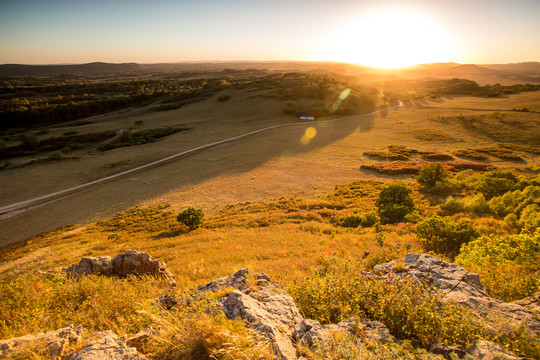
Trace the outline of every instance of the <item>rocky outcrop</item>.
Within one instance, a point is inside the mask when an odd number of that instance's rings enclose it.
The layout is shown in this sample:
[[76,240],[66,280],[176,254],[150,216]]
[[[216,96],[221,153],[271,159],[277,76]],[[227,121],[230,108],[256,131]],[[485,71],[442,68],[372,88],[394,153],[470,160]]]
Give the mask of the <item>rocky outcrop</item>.
[[74,264],[68,268],[64,268],[64,271],[75,276],[90,275],[94,274],[99,275],[112,275],[122,277],[129,275],[147,275],[161,277],[174,282],[174,277],[166,268],[166,264],[157,260],[150,255],[144,252],[135,250],[128,250],[117,255],[113,259],[109,256],[87,257],[83,257],[78,264]]
[[355,339],[358,345],[366,342],[370,343],[374,341],[382,343],[402,343],[390,334],[388,328],[378,321],[371,321],[354,316],[343,320],[337,324],[322,325],[317,321],[309,319],[305,319],[300,325],[299,329],[295,334],[298,343],[304,346],[311,348],[317,347],[318,343],[324,342],[330,339],[333,333],[341,333],[350,336]]
[[220,289],[233,288],[238,290],[246,294],[248,294],[252,292],[271,285],[275,287],[276,285],[271,283],[270,278],[265,274],[259,274],[251,271],[247,268],[242,268],[230,276],[219,278],[210,282],[205,285],[196,287],[198,292],[215,291]]
[[[358,343],[368,340],[384,342],[399,341],[392,336],[384,325],[376,321],[370,321],[356,317],[352,317],[343,321],[338,324],[322,325],[317,321],[303,318],[293,300],[279,285],[272,283],[267,275],[254,273],[248,269],[244,268],[229,276],[218,279],[197,288],[197,292],[214,291],[229,288],[234,289],[230,294],[217,302],[227,317],[231,319],[241,318],[248,326],[259,331],[271,341],[277,359],[297,359],[297,351],[298,345],[316,347],[319,342],[325,341],[331,337],[332,333],[339,332],[357,339]],[[163,296],[162,303],[171,304],[171,299]]]
[[36,335],[27,335],[0,341],[0,358],[16,358],[26,351],[32,351],[49,356],[52,358],[60,357],[64,355],[70,345],[79,341],[81,337],[83,330],[82,326],[74,327],[71,326],[57,330],[45,333],[40,333]]
[[526,308],[530,311],[534,313],[535,312],[540,314],[540,292],[536,292],[534,295],[520,300],[515,301],[512,303],[522,306]]
[[229,288],[235,288],[226,298],[220,299],[218,303],[227,317],[231,319],[241,318],[248,326],[261,332],[271,341],[276,357],[280,359],[296,359],[296,350],[293,340],[293,336],[303,319],[292,298],[276,285],[271,283],[268,275],[255,273],[246,268],[244,268],[229,276],[218,279],[197,288],[197,292],[213,291]]
[[80,350],[69,354],[62,360],[142,360],[149,360],[143,355],[139,354],[136,348],[127,346],[125,337],[117,337],[112,331],[108,331],[101,334],[101,338],[88,344]]
[[434,256],[427,254],[410,253],[398,260],[375,266],[373,272],[384,275],[394,273],[398,276],[408,276],[438,288],[445,294],[443,301],[451,301],[467,307],[486,320],[494,316],[510,323],[522,324],[536,334],[540,331],[540,319],[534,316],[532,311],[516,302],[512,303],[507,303],[490,297],[484,289],[477,274],[468,272],[459,265],[446,262]]
[[468,354],[472,355],[475,360],[525,360],[527,359],[518,356],[506,350],[500,346],[494,343],[487,341],[481,340],[467,350]]

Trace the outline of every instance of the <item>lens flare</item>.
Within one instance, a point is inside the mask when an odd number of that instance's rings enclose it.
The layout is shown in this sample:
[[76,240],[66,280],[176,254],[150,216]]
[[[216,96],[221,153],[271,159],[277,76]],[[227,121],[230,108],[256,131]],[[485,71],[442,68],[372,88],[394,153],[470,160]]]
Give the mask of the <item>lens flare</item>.
[[317,132],[316,128],[312,127],[310,127],[306,129],[304,135],[301,137],[300,142],[303,145],[308,145],[312,139],[316,136]]

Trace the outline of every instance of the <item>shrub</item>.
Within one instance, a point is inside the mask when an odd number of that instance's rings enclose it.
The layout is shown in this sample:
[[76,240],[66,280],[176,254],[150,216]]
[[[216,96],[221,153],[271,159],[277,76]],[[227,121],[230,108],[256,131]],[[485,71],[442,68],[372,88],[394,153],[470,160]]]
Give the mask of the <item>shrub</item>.
[[476,194],[478,195],[468,196],[460,199],[458,198],[454,198],[451,196],[446,199],[444,203],[440,206],[442,210],[451,213],[463,212],[477,214],[477,215],[484,214],[489,214],[491,211],[489,204],[486,201],[483,194]]
[[477,185],[476,186],[476,190],[484,194],[485,198],[488,199],[505,194],[507,192],[515,190],[516,186],[520,180],[516,177],[513,173],[509,171],[494,170],[489,172],[482,175]]
[[436,291],[428,291],[415,280],[392,278],[384,280],[362,274],[362,268],[349,261],[333,258],[324,258],[321,266],[314,271],[312,276],[303,278],[288,289],[304,317],[315,319],[324,323],[334,323],[351,316],[355,315],[372,320],[378,320],[388,327],[392,334],[401,339],[409,339],[416,345],[420,345],[428,348],[437,340],[465,345],[480,331],[469,311],[461,306],[453,304],[444,304],[440,302],[443,294]]
[[417,236],[424,240],[424,247],[428,250],[439,252],[449,255],[454,256],[459,252],[461,246],[476,238],[480,235],[477,230],[473,228],[469,222],[462,220],[457,223],[435,215],[419,222],[416,227]]
[[371,227],[375,225],[379,220],[378,212],[374,209],[370,211],[365,213],[361,216],[361,226],[364,227]]
[[411,196],[412,190],[404,184],[398,183],[392,183],[383,188],[379,194],[376,203],[379,209],[379,212],[381,219],[388,223],[394,223],[403,220],[406,215],[411,212],[414,206],[413,200]]
[[444,183],[446,179],[447,179],[449,175],[447,170],[443,167],[441,163],[436,163],[434,164],[427,165],[421,168],[416,180],[419,184],[427,188],[432,188],[438,183]]
[[177,219],[178,222],[187,226],[191,230],[197,229],[203,225],[204,214],[202,210],[192,207],[190,207],[178,214]]
[[512,301],[532,295],[540,289],[540,280],[533,274],[540,269],[540,233],[532,235],[526,234],[498,236],[484,236],[470,242],[462,247],[460,254],[456,257],[455,261],[469,270],[479,273],[483,284],[490,295],[505,301]]

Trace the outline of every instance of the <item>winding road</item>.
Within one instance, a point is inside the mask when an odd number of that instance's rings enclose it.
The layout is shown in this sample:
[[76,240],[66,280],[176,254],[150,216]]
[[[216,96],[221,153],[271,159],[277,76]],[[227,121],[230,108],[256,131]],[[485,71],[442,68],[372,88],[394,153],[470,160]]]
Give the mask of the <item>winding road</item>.
[[[225,139],[186,150],[140,166],[86,183],[48,194],[5,206],[0,207],[0,219],[6,219],[19,214],[60,199],[75,192],[84,190],[94,185],[118,178],[161,164],[176,158],[194,153],[198,151],[205,150],[263,132],[279,128],[303,125],[317,124],[318,120],[311,120],[313,121],[296,122],[276,125],[263,128]],[[400,102],[398,105],[381,109],[370,113],[323,120],[327,122],[332,122],[354,118],[369,116],[404,105]]]

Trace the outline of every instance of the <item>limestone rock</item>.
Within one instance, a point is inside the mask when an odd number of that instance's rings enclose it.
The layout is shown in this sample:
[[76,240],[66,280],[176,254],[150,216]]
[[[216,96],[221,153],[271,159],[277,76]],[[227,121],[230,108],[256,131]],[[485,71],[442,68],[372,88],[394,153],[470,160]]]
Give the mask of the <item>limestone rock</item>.
[[476,344],[471,346],[467,351],[471,355],[477,360],[517,360],[524,359],[506,350],[500,346],[494,343],[487,341],[478,341]]
[[212,281],[202,286],[197,287],[197,292],[216,291],[220,289],[231,288],[231,287],[241,291],[246,294],[248,294],[259,289],[271,285],[270,278],[265,274],[259,274],[252,271],[247,268],[243,268],[229,276],[220,278]]
[[[490,297],[484,289],[477,274],[467,272],[464,268],[458,265],[446,262],[434,256],[427,254],[409,253],[399,260],[403,265],[398,268],[405,267],[405,272],[401,269],[397,276],[408,276],[433,285],[445,293],[444,302],[451,301],[463,305],[482,317],[492,314],[510,323],[523,324],[534,333],[538,333],[540,329],[540,319],[533,316],[533,312],[518,302],[508,303]],[[373,271],[381,274],[388,274],[393,272],[396,261],[375,266]]]
[[0,341],[0,357],[2,358],[15,357],[26,350],[30,350],[47,355],[53,358],[63,355],[67,349],[69,345],[75,343],[80,340],[83,330],[82,326],[75,327],[71,326],[57,330],[45,333],[40,333],[36,335],[27,335],[20,337]]
[[63,270],[75,276],[98,274],[99,275],[113,275],[121,277],[129,275],[149,275],[158,277],[162,277],[169,280],[174,283],[174,277],[171,273],[167,271],[165,263],[161,262],[144,252],[135,250],[126,250],[125,252],[117,255],[112,259],[108,256],[88,257],[83,257],[78,264],[74,264],[70,267]]
[[112,275],[111,256],[99,256],[97,257],[85,257],[81,258],[79,264],[74,264],[70,267],[64,270],[67,272],[75,276],[88,275],[96,274],[107,275]]
[[140,360],[148,360],[145,356],[138,353],[137,349],[127,346],[123,338],[119,338],[111,332],[107,333],[104,333],[101,339],[91,342],[79,351],[68,354],[63,360]]
[[536,312],[540,314],[540,292],[536,292],[534,295],[520,300],[515,301],[512,303],[522,306],[526,308],[532,312]]
[[387,328],[381,323],[377,321],[371,321],[354,316],[343,320],[337,324],[332,324],[322,325],[317,321],[309,319],[305,319],[300,325],[299,331],[295,334],[298,342],[304,346],[312,348],[316,348],[320,342],[323,342],[331,338],[332,333],[343,333],[357,340],[358,345],[364,342],[370,342],[374,341],[384,343],[400,343],[402,342],[392,336]]
[[145,328],[136,334],[126,339],[126,344],[127,346],[136,348],[138,352],[144,353],[147,351],[147,347],[150,339],[155,335],[156,335],[156,331],[151,328]]
[[276,357],[280,359],[296,359],[296,349],[292,341],[292,336],[296,329],[303,319],[298,310],[292,298],[288,295],[284,293],[276,293],[262,289],[249,295],[237,290],[235,290],[228,296],[223,305],[223,310],[227,317],[231,319],[240,318],[251,328],[258,330],[267,336],[271,341],[273,345]]

